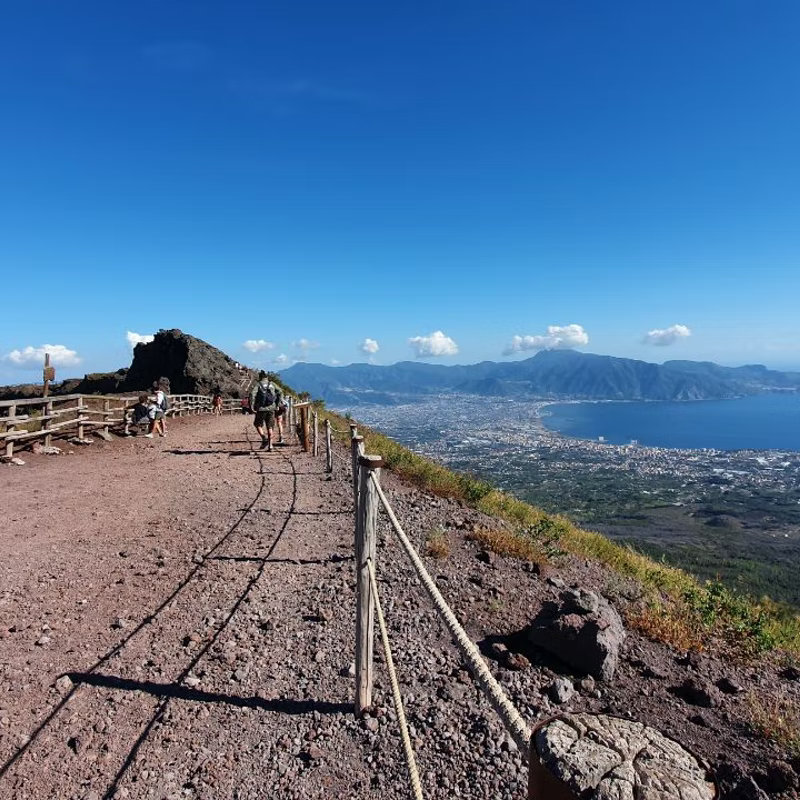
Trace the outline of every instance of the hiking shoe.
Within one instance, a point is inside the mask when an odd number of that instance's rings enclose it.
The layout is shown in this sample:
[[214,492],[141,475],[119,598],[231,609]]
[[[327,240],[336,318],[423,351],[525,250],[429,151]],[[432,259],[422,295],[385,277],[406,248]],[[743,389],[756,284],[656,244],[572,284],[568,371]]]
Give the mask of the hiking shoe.
[[166,437],[166,433],[159,433],[159,437],[164,438]]
[[268,443],[270,444],[266,448],[268,452],[272,452],[273,451],[273,447],[272,443]]
[[144,438],[148,438],[152,439],[153,438],[153,434],[152,433],[148,433],[144,435]]
[[262,440],[262,441],[260,449],[262,450],[267,449],[268,445],[268,443],[266,439]]

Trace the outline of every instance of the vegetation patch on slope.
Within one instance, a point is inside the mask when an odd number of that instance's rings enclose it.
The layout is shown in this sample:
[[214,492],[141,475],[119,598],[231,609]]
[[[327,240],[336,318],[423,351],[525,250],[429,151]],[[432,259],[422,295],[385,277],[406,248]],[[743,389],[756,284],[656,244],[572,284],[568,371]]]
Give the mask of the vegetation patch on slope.
[[[456,473],[410,450],[384,435],[359,424],[359,433],[364,436],[366,452],[380,454],[388,468],[414,485],[440,496],[462,500],[478,510],[507,522],[521,540],[529,542],[545,554],[569,553],[601,562],[619,574],[635,580],[643,587],[643,597],[628,615],[628,623],[650,637],[683,648],[702,649],[703,643],[710,635],[718,637],[742,655],[753,656],[778,649],[800,653],[800,618],[794,609],[776,604],[767,598],[755,599],[732,592],[717,581],[701,582],[683,570],[657,562],[630,547],[618,544],[598,533],[580,529],[565,517],[548,513],[470,475]],[[316,403],[322,418],[328,418],[341,439],[349,439],[349,419],[325,409],[323,403]]]

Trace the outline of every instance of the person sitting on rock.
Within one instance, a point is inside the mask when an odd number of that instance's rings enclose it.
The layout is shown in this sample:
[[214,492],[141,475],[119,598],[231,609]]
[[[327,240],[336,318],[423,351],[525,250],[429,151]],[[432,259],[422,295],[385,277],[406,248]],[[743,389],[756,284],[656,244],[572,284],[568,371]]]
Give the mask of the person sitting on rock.
[[147,394],[141,394],[138,398],[138,402],[132,407],[131,412],[130,420],[132,424],[137,426],[141,424],[145,421],[149,421],[149,398]]
[[261,449],[265,449],[271,452],[273,448],[272,441],[272,431],[275,424],[275,412],[282,399],[282,393],[276,384],[268,378],[267,374],[262,370],[259,374],[258,381],[250,394],[250,408],[255,412],[254,426],[262,439]]

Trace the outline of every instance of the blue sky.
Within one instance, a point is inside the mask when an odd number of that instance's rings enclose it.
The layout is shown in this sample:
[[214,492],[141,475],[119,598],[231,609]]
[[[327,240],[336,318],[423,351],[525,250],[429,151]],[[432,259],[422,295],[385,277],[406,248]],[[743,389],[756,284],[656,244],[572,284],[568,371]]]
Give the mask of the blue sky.
[[131,360],[126,334],[177,327],[207,340],[247,363],[374,360],[382,364],[417,356],[446,363],[527,357],[541,347],[574,344],[587,351],[654,360],[688,358],[800,368],[800,200],[799,5],[794,2],[432,2],[64,2],[56,0],[7,5],[0,51],[0,167],[0,256],[6,301],[0,324],[0,383],[37,377],[40,347],[59,345],[59,376],[114,369]]

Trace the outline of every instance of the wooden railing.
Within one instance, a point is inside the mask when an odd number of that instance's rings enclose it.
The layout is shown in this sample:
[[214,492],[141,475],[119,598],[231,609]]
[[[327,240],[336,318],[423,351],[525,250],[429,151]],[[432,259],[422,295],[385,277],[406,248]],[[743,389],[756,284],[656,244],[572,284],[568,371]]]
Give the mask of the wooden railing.
[[[130,411],[138,401],[138,396],[120,396],[71,394],[67,395],[7,401],[0,401],[0,446],[4,445],[5,458],[13,458],[15,445],[39,440],[46,446],[51,446],[53,438],[75,438],[83,442],[91,432],[109,440],[111,431],[123,435],[128,434],[130,425]],[[210,412],[212,408],[212,397],[206,395],[184,394],[168,395],[169,403],[168,416],[178,417]],[[223,402],[223,412],[233,413],[241,410],[241,400],[227,397]]]

